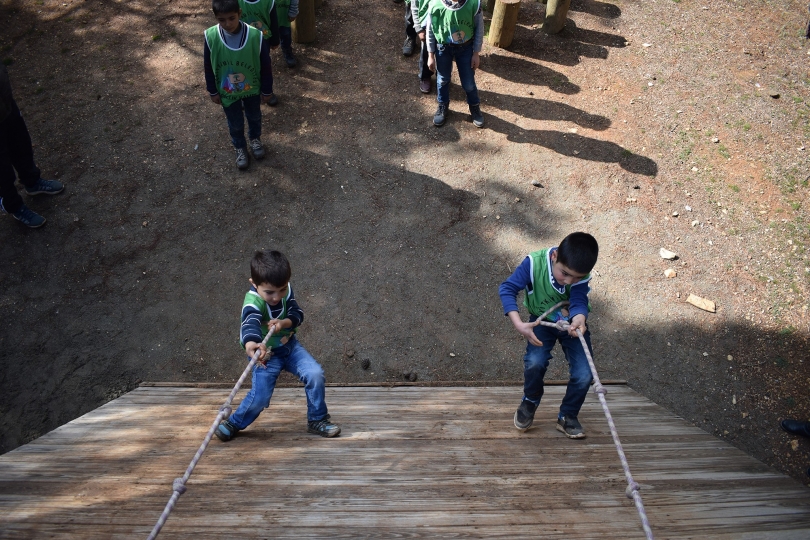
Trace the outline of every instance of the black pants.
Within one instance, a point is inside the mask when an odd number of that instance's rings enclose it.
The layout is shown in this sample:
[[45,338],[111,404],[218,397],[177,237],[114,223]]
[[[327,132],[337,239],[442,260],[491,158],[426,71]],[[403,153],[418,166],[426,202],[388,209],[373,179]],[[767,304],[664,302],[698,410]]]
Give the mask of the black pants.
[[7,118],[0,123],[0,195],[4,209],[10,213],[16,213],[23,205],[23,201],[15,186],[15,180],[18,175],[20,182],[27,186],[32,186],[40,179],[40,171],[35,164],[31,139],[24,120],[16,103],[12,98],[12,109]]
[[414,28],[414,23],[410,4],[406,1],[405,6],[406,10],[405,19],[406,26],[405,28],[406,36],[412,39],[417,46],[420,46],[420,55],[418,67],[420,80],[431,80],[432,72],[427,68],[428,54],[426,42],[421,42]]

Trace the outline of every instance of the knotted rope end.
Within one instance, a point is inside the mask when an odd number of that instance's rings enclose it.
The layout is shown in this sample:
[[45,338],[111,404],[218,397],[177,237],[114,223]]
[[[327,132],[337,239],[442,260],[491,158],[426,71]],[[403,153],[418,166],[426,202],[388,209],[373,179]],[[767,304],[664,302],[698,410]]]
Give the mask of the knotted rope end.
[[626,495],[629,499],[633,499],[634,497],[633,492],[638,492],[640,489],[640,487],[637,483],[633,482],[627,486],[626,491]]
[[187,489],[184,482],[182,478],[176,478],[173,482],[173,491],[176,492],[180,495],[181,495],[185,493]]
[[608,392],[607,391],[604,386],[600,383],[596,383],[594,386],[594,393],[599,394],[605,394]]

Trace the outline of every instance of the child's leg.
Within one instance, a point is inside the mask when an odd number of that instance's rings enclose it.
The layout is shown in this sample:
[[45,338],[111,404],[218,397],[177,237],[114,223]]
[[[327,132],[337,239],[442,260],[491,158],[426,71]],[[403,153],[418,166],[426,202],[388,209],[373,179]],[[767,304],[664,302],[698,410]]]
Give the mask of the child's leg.
[[[578,337],[572,337],[565,332],[565,337],[561,337],[560,342],[569,365],[570,378],[567,387],[560,409],[560,415],[568,416],[576,418],[586,398],[592,379],[592,373],[584,350]],[[591,353],[592,349],[590,339],[590,331],[585,331],[584,338]]]
[[285,368],[298,377],[300,381],[304,383],[307,402],[307,420],[311,422],[324,419],[327,415],[328,411],[325,401],[325,378],[323,370],[319,363],[300,344],[296,338],[287,343],[290,351],[286,361]]
[[[544,393],[544,377],[548,368],[549,362],[552,357],[551,351],[556,343],[557,338],[554,331],[541,325],[534,327],[534,333],[543,344],[539,347],[527,342],[526,352],[524,356],[524,398],[538,405]],[[531,322],[536,318],[530,318]]]
[[419,60],[418,65],[418,74],[421,81],[430,81],[432,77],[432,72],[428,68],[428,57],[427,44],[423,42],[421,47]]
[[437,50],[435,54],[437,79],[437,100],[439,104],[449,105],[449,87],[452,71],[454,51],[455,48],[447,45],[437,45]]
[[228,106],[223,106],[227,121],[232,143],[236,149],[246,149],[247,145],[244,133],[244,120],[242,100],[238,100]]
[[286,52],[292,53],[291,27],[279,26],[279,31],[280,45],[283,52],[288,53]]
[[461,85],[466,93],[468,105],[475,106],[480,104],[477,88],[474,77],[475,71],[470,67],[474,49],[472,39],[467,45],[458,48],[455,59]]
[[248,126],[248,136],[251,140],[260,138],[262,129],[261,118],[261,99],[260,95],[256,95],[243,98],[245,117],[247,118]]
[[244,429],[252,423],[269,404],[279,374],[282,368],[282,362],[272,356],[267,360],[266,368],[257,363],[253,369],[252,380],[252,387],[237,409],[228,420],[238,430]]

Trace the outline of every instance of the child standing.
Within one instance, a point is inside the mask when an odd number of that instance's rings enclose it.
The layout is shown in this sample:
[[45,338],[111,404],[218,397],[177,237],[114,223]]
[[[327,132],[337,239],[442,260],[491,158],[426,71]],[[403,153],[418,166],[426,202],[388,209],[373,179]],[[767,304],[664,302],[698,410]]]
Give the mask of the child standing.
[[[261,31],[263,41],[268,41],[270,45],[270,49],[275,50],[279,45],[280,40],[279,33],[279,21],[274,0],[239,0],[239,6],[241,10],[241,20]],[[273,92],[271,78],[270,96],[267,102],[268,106],[276,106],[278,103],[278,99]],[[269,49],[268,52],[268,61],[270,61],[269,56]]]
[[[253,369],[252,387],[236,411],[219,425],[215,433],[220,440],[229,442],[239,431],[248,427],[269,404],[279,373],[284,370],[296,375],[305,386],[307,405],[308,432],[327,437],[336,437],[341,431],[338,425],[331,423],[325,400],[325,379],[322,367],[304,348],[295,337],[295,331],[303,321],[304,315],[297,303],[290,283],[291,269],[288,259],[278,251],[263,252],[258,250],[251,261],[251,287],[246,296],[242,307],[240,341],[250,359],[259,349],[260,357]],[[270,350],[262,343],[268,332],[272,333],[268,343]]]
[[479,54],[482,48],[484,33],[484,22],[479,0],[430,0],[427,9],[427,32],[428,66],[430,70],[437,72],[437,94],[438,107],[433,118],[434,125],[438,127],[444,124],[449,113],[449,86],[454,60],[457,67],[460,81],[467,97],[467,101],[474,125],[479,128],[484,126],[484,119],[480,109],[480,102],[474,76],[480,62]]
[[281,47],[284,59],[289,69],[294,67],[298,64],[292,52],[291,24],[296,18],[299,12],[299,0],[276,0],[278,15],[279,35]]
[[236,151],[236,165],[241,170],[248,168],[247,143],[244,134],[245,116],[248,123],[248,136],[253,157],[258,160],[266,156],[261,140],[261,103],[268,103],[272,96],[272,77],[269,54],[269,43],[262,38],[259,30],[242,22],[238,0],[213,0],[212,9],[219,24],[205,30],[204,63],[206,87],[213,102],[222,105],[227,121],[232,143]]
[[[411,0],[410,5],[405,7],[408,9],[406,16],[406,25],[410,25],[410,29],[414,36],[414,40],[418,36],[420,48],[420,55],[418,65],[418,74],[420,81],[419,88],[421,92],[426,94],[430,93],[432,84],[431,82],[432,72],[428,67],[428,51],[426,43],[426,18],[429,4],[429,0]],[[403,53],[405,53],[405,46],[403,46]],[[409,44],[407,38],[405,44]],[[413,52],[413,45],[410,52]]]
[[[507,280],[500,285],[499,292],[505,315],[509,317],[516,330],[528,340],[524,360],[524,397],[514,416],[515,427],[524,431],[530,427],[544,391],[544,378],[555,343],[559,340],[569,365],[570,377],[558,416],[556,428],[570,438],[584,438],[585,434],[577,418],[592,381],[592,376],[586,354],[575,330],[581,330],[591,352],[590,334],[585,323],[590,308],[588,300],[590,273],[598,258],[598,243],[589,233],[577,232],[565,237],[559,246],[530,253]],[[551,322],[570,320],[570,329],[566,331],[541,325],[533,326],[537,318],[561,301],[569,301],[569,306],[551,313],[544,318]],[[517,294],[524,289],[525,293],[524,303],[530,314],[529,322],[522,322],[516,301]]]

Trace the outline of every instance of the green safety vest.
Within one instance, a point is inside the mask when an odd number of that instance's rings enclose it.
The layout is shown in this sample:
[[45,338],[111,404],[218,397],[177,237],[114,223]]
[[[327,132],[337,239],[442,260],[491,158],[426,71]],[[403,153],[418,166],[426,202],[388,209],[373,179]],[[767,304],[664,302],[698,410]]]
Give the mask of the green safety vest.
[[[551,272],[551,262],[549,256],[550,248],[529,253],[531,265],[531,284],[526,287],[524,304],[532,315],[539,316],[556,304],[563,301],[569,301],[571,285],[564,285],[562,292],[553,286]],[[568,319],[567,315],[563,315],[559,310],[545,317],[554,322],[561,319]],[[589,280],[591,274],[587,274],[580,282]]]
[[260,30],[264,39],[268,39],[272,36],[270,20],[270,12],[274,6],[275,0],[258,0],[257,2],[251,3],[244,0],[239,0],[239,5],[242,12],[241,16],[241,20],[250,25]]
[[[243,308],[249,305],[255,307],[262,315],[261,335],[263,341],[270,329],[264,324],[271,320],[270,312],[266,302],[257,292],[250,290],[246,295],[243,304]],[[267,343],[267,347],[271,349],[278,347],[287,342],[290,336],[295,333],[295,329],[282,329],[275,332],[270,338]],[[287,317],[287,303],[292,293],[292,288],[289,287],[287,296],[282,299],[282,310],[277,319],[282,320]]]
[[438,43],[443,44],[462,44],[473,38],[475,17],[480,8],[480,0],[468,0],[462,7],[455,9],[449,8],[440,0],[431,0],[428,7],[432,31]]
[[224,106],[228,106],[242,98],[260,94],[260,70],[261,66],[260,57],[262,39],[261,34],[257,29],[251,26],[247,26],[248,32],[246,41],[241,49],[232,49],[225,44],[219,33],[219,25],[206,29],[205,38],[211,53],[211,62],[214,73],[218,91]]
[[276,0],[277,12],[278,26],[291,27],[291,22],[289,19],[289,14],[290,0]]
[[411,0],[417,3],[417,16],[418,20],[416,21],[420,27],[424,28],[427,18],[430,5],[433,0]]

